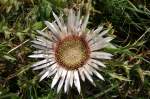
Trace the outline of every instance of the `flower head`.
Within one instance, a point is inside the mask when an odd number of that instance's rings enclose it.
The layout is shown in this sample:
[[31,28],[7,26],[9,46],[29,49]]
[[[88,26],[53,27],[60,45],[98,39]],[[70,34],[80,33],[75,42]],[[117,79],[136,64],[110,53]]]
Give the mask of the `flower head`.
[[54,77],[52,81],[51,88],[53,88],[58,82],[57,92],[59,92],[64,86],[64,91],[68,93],[69,87],[75,86],[80,94],[81,88],[80,83],[82,79],[83,83],[87,78],[94,86],[95,84],[92,78],[92,75],[95,75],[102,80],[104,80],[103,76],[97,71],[102,67],[106,67],[101,61],[101,60],[106,59],[111,59],[112,54],[101,51],[101,49],[106,47],[112,39],[112,37],[104,37],[105,34],[108,33],[109,29],[103,30],[103,26],[99,26],[96,30],[90,30],[86,28],[88,22],[89,16],[89,14],[85,16],[85,18],[84,19],[80,18],[80,11],[78,11],[76,15],[73,10],[69,10],[69,14],[67,18],[68,18],[66,23],[62,18],[58,18],[58,17],[54,12],[53,15],[56,21],[52,23],[45,21],[46,26],[49,30],[45,32],[37,30],[37,31],[40,36],[37,36],[35,40],[31,41],[33,42],[32,46],[33,46],[39,50],[33,51],[34,54],[29,56],[29,57],[34,58],[40,58],[44,60],[42,60],[33,64],[32,66],[34,71],[35,70],[42,70],[40,74],[39,75],[41,76],[40,81],[51,76]]

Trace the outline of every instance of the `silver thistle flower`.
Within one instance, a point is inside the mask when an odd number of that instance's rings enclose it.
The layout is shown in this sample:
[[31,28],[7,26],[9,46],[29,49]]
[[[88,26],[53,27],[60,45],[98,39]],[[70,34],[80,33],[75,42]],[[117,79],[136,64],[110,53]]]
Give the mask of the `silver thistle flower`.
[[88,30],[86,27],[88,22],[89,16],[89,14],[85,16],[84,20],[80,18],[80,11],[78,11],[76,15],[73,10],[69,10],[69,14],[68,16],[67,23],[65,23],[63,19],[58,18],[58,17],[54,12],[53,15],[56,21],[56,22],[51,23],[45,20],[45,23],[49,30],[48,32],[45,32],[37,30],[40,36],[37,36],[35,40],[31,41],[33,42],[33,46],[39,50],[33,52],[34,54],[29,56],[29,57],[34,58],[40,58],[44,60],[42,60],[33,64],[32,66],[33,70],[42,70],[40,74],[39,75],[41,76],[40,81],[46,78],[50,77],[54,75],[53,82],[52,80],[51,88],[53,88],[58,82],[57,92],[59,92],[64,86],[64,92],[68,92],[69,88],[73,86],[74,85],[77,89],[80,94],[80,90],[81,92],[80,79],[84,82],[87,78],[94,86],[95,84],[92,78],[93,74],[97,76],[99,79],[104,80],[103,76],[97,71],[100,69],[100,65],[102,67],[107,67],[99,60],[104,59],[111,59],[112,55],[112,54],[101,51],[100,50],[108,45],[109,43],[113,38],[111,37],[104,37],[105,34],[108,33],[109,29],[105,30],[104,31],[103,26],[99,26],[96,30]]

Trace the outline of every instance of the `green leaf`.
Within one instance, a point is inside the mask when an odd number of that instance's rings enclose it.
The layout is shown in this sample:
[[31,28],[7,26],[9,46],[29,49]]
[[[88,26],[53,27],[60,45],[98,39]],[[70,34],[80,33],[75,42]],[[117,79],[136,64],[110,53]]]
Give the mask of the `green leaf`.
[[6,55],[3,56],[3,57],[8,60],[15,61],[17,60],[14,58],[14,57]]
[[24,33],[20,32],[17,32],[16,34],[20,41],[23,41],[24,39]]
[[150,71],[144,71],[144,75],[150,76]]
[[8,93],[8,94],[0,96],[0,99],[19,99],[18,95],[13,93]]
[[144,76],[143,71],[140,67],[140,66],[136,69],[142,82],[144,82]]
[[122,81],[132,81],[127,78],[123,76],[118,75],[115,73],[109,73],[109,75],[113,78],[115,78]]
[[7,39],[11,38],[10,37],[11,32],[7,30],[5,32],[4,30],[5,36],[5,38]]
[[35,30],[41,29],[43,25],[42,22],[37,22],[33,24],[32,29]]

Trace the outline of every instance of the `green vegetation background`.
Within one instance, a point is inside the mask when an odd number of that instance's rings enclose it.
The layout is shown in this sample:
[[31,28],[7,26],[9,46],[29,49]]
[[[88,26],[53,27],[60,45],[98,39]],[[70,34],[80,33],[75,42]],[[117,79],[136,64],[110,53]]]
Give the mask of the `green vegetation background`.
[[[0,0],[0,99],[150,99],[150,0],[84,0]],[[94,79],[96,83],[97,87],[93,87],[88,81],[82,84],[82,92],[79,96],[75,88],[70,91],[68,95],[63,93],[56,94],[55,89],[50,89],[51,79],[47,79],[39,83],[38,81],[37,72],[31,70],[30,65],[35,61],[26,57],[31,53],[33,49],[30,44],[29,40],[34,38],[37,29],[42,29],[46,26],[42,22],[46,20],[52,21],[54,19],[51,12],[53,11],[60,15],[68,8],[73,8],[75,9],[82,8],[84,12],[90,10],[90,19],[88,27],[91,28],[95,28],[102,23],[104,23],[106,27],[113,26],[113,31],[108,35],[116,37],[112,42],[118,49],[112,49],[108,48],[104,49],[114,55],[113,59],[105,62],[107,68],[102,71],[102,75],[104,75],[106,81],[104,82],[95,78]],[[87,5],[91,5],[89,10]]]

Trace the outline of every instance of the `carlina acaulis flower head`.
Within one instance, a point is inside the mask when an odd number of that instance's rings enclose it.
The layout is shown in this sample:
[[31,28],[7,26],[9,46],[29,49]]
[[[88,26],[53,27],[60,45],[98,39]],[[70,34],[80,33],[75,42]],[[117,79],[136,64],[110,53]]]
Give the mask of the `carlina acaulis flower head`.
[[40,82],[41,81],[45,78],[53,77],[51,88],[55,88],[53,87],[57,85],[57,92],[59,92],[62,88],[63,86],[65,93],[69,91],[69,88],[75,86],[80,94],[81,88],[80,84],[81,80],[85,83],[85,80],[89,80],[94,86],[95,84],[92,78],[93,75],[97,76],[99,79],[104,80],[103,76],[98,72],[101,66],[102,67],[107,67],[100,61],[106,59],[111,59],[112,55],[112,54],[102,51],[102,49],[109,45],[111,40],[114,38],[110,37],[105,36],[109,31],[109,29],[104,29],[103,26],[100,26],[96,29],[90,30],[86,28],[88,21],[89,17],[89,13],[83,18],[81,18],[80,11],[75,12],[74,10],[70,9],[69,8],[69,13],[67,17],[67,22],[66,22],[61,18],[59,18],[53,11],[53,15],[55,19],[55,21],[51,23],[52,22],[45,21],[45,23],[48,29],[46,32],[38,30],[37,29],[38,35],[39,36],[36,36],[35,40],[32,41],[32,46],[38,49],[32,53],[34,54],[29,56],[29,57],[34,58],[38,58],[42,59],[41,61],[34,63],[31,67],[35,70],[42,70],[39,74],[40,78]]

